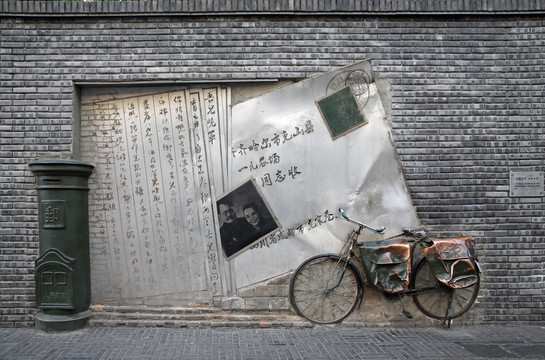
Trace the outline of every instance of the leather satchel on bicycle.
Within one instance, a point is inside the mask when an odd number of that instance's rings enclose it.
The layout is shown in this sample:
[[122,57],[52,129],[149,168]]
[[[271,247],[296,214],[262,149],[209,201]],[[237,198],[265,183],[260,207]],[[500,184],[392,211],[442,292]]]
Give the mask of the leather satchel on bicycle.
[[395,239],[393,240],[367,242],[363,243],[360,251],[363,267],[368,283],[382,291],[393,294],[398,293],[406,289],[409,285],[409,276],[411,269],[410,256],[411,258],[411,246],[405,239]]
[[433,246],[424,249],[423,251],[425,256],[436,279],[443,284],[453,288],[465,288],[474,285],[478,280],[478,271],[476,265],[477,255],[474,248],[475,244],[473,237],[463,237],[455,239],[439,239],[433,240]]

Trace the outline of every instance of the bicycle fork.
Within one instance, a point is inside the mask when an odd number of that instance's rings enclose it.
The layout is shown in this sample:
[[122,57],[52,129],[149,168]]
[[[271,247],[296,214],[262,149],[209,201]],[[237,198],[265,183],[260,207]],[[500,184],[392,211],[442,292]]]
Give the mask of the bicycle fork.
[[[346,253],[346,257],[340,256],[337,261],[335,268],[338,268],[339,262],[343,262],[342,270],[339,275],[331,271],[331,275],[326,284],[329,285],[330,281],[333,281],[334,276],[338,279],[334,285],[330,287],[326,286],[325,295],[327,295],[338,287],[339,287],[342,282],[346,272],[347,267],[351,265],[351,259],[354,254],[353,251],[354,246],[357,242],[358,237],[360,233],[361,227],[359,230],[354,232],[350,245]],[[356,270],[357,277],[357,281],[360,288],[358,308],[360,307],[363,300],[363,281],[360,274],[356,267],[353,268]]]
[[[348,263],[350,260],[350,255],[348,255],[346,260],[344,262],[343,268],[341,273],[336,284],[332,287],[331,288],[327,287],[325,293],[327,294],[331,292],[337,288],[341,283],[344,277]],[[335,276],[337,275],[332,273],[330,278],[329,280],[328,278],[328,283],[329,285],[329,281],[332,280],[331,277]],[[339,262],[343,261],[342,258],[339,258],[338,261]]]
[[[361,226],[357,231],[353,231],[350,235],[349,240],[350,238],[350,244],[346,252],[346,257],[344,260],[342,254],[339,258],[337,262],[337,266],[341,261],[344,261],[343,267],[337,283],[331,288],[327,288],[326,293],[327,294],[336,289],[340,285],[342,281],[348,265],[354,253],[353,252],[354,244],[356,243],[361,231]],[[332,271],[331,277],[336,276]],[[328,284],[331,279],[332,278],[328,279]],[[341,250],[341,254],[343,253]]]

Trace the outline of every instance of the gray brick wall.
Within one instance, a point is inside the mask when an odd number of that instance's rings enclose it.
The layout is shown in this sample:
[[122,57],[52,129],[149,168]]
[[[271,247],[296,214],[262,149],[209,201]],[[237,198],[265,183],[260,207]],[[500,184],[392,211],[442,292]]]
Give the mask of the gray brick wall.
[[539,322],[544,320],[545,216],[544,198],[509,198],[509,171],[545,171],[544,133],[545,81],[544,15],[462,16],[306,16],[270,15],[131,17],[40,17],[8,16],[6,10],[0,21],[0,327],[33,326],[34,301],[33,262],[37,255],[37,211],[33,177],[26,165],[30,160],[45,157],[71,157],[74,84],[89,86],[100,83],[241,80],[303,78],[369,57],[377,76],[391,80],[392,100],[391,122],[395,140],[414,202],[422,222],[436,235],[475,235],[485,273],[475,319],[486,322]]
[[545,8],[545,0],[509,0],[505,1],[493,0],[319,0],[167,0],[159,0],[151,1],[147,0],[99,1],[94,2],[52,0],[48,1],[32,0],[21,1],[1,0],[0,5],[0,13],[47,16],[60,14],[69,15],[78,15],[92,13],[107,14],[134,14],[138,15],[159,14],[193,15],[198,14],[262,14],[279,13],[288,14],[357,13],[380,14],[406,14],[415,12],[429,14],[467,14],[530,13],[543,12]]

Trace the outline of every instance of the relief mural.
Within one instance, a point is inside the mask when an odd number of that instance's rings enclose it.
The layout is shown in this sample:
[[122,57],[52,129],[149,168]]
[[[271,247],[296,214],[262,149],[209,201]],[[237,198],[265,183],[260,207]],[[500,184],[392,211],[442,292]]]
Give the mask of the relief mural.
[[337,209],[341,206],[356,217],[373,220],[378,225],[386,225],[388,232],[375,241],[399,233],[402,227],[416,227],[418,222],[391,139],[390,133],[369,60],[287,86],[231,107],[230,89],[225,87],[195,88],[172,91],[141,91],[136,95],[86,96],[81,112],[82,160],[95,165],[95,172],[90,181],[90,230],[93,303],[162,305],[209,304],[215,299],[235,294],[237,290],[289,273],[303,260],[314,254],[337,250],[348,225],[337,219]]

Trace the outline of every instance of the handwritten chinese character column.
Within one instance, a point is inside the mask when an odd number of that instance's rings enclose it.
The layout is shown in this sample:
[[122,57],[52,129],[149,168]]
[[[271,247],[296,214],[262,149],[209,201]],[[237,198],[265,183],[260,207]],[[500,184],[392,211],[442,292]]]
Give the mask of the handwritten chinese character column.
[[222,286],[219,274],[219,265],[215,229],[215,219],[212,206],[210,181],[209,177],[206,150],[205,134],[201,109],[199,94],[186,92],[186,97],[189,104],[190,128],[190,134],[193,146],[191,150],[192,152],[193,164],[196,169],[196,189],[202,235],[206,243],[206,251],[208,262],[208,269],[211,282],[213,295],[222,295]]
[[183,244],[175,244],[175,261],[184,263],[187,267],[187,273],[177,275],[184,276],[187,282],[185,286],[189,286],[193,291],[203,291],[207,289],[206,268],[206,262],[201,241],[197,207],[194,171],[192,164],[188,116],[184,90],[169,94],[171,105],[171,116],[174,144],[173,152],[178,181],[178,197],[176,201],[179,205],[179,209],[181,213],[178,223],[185,239]]

